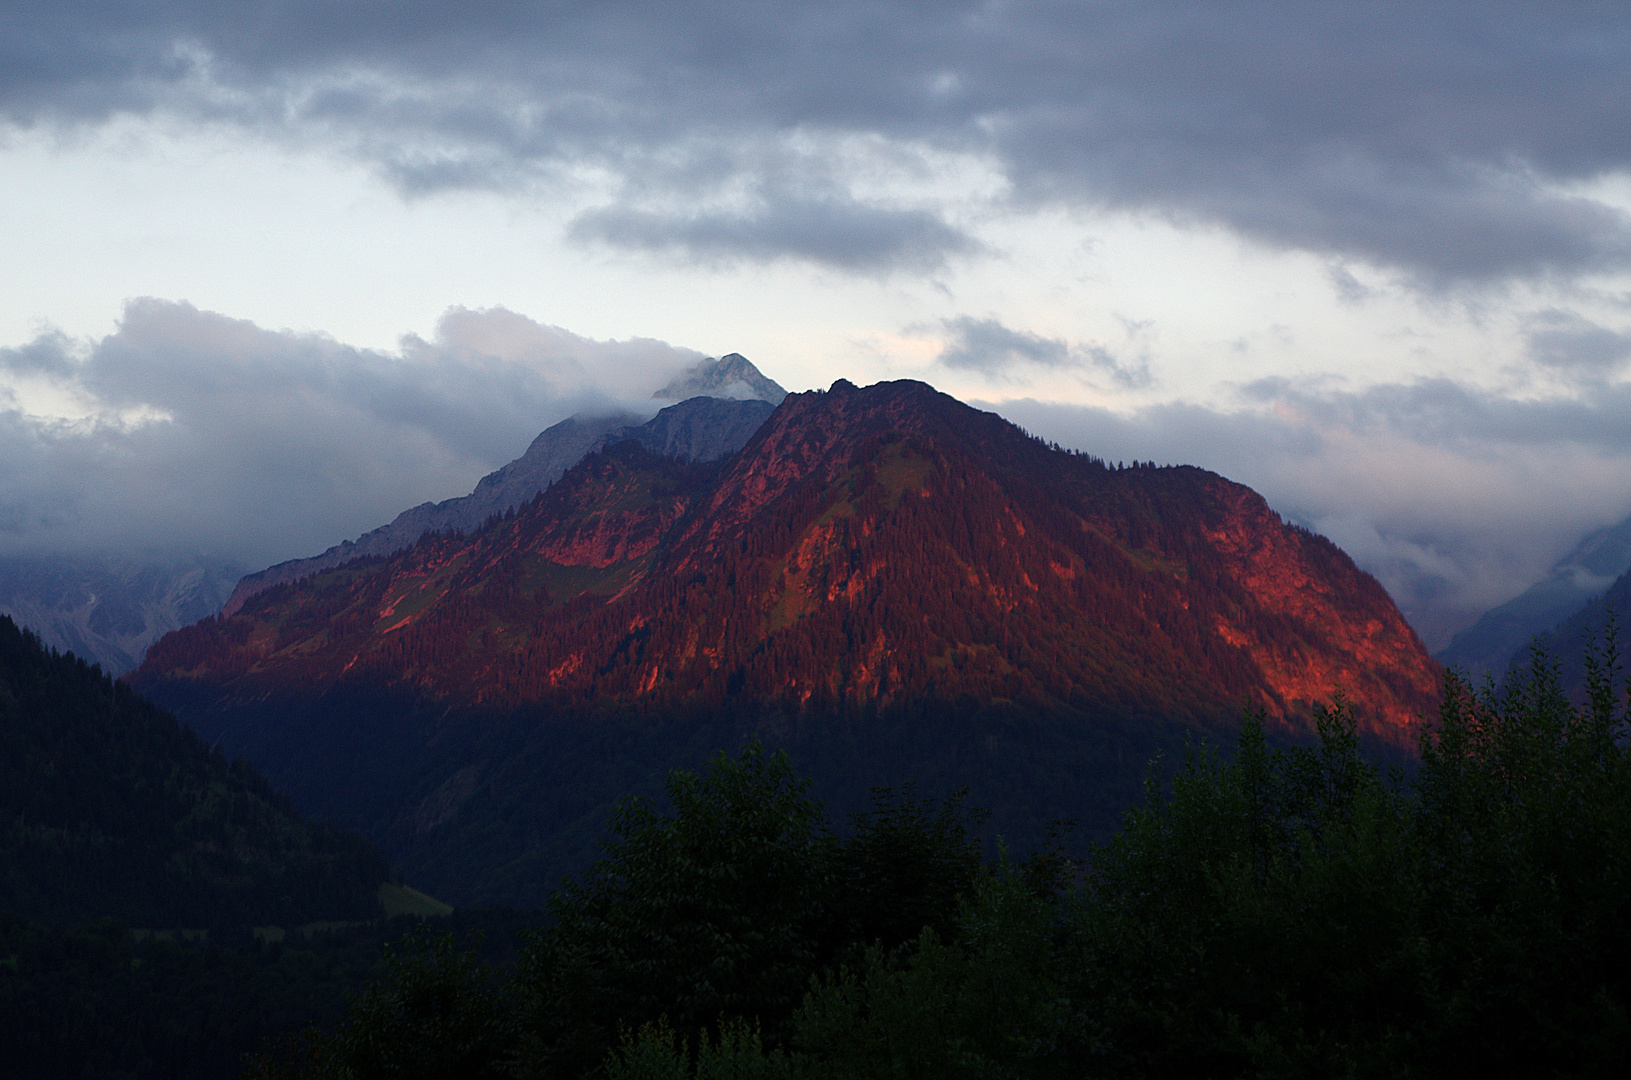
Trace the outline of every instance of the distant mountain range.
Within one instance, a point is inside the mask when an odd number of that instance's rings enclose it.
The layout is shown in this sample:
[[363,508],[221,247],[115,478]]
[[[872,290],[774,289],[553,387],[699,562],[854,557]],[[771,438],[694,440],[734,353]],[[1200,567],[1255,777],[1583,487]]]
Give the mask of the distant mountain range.
[[[1549,659],[1557,665],[1559,677],[1566,688],[1578,697],[1583,697],[1585,684],[1585,651],[1588,646],[1604,647],[1611,612],[1615,621],[1617,660],[1620,669],[1614,679],[1615,687],[1622,693],[1626,690],[1627,657],[1631,655],[1631,571],[1627,571],[1577,610],[1542,634],[1532,636],[1524,645],[1534,641],[1545,649]],[[1498,677],[1506,672],[1509,664],[1528,665],[1527,649],[1519,649],[1503,666],[1492,673]]]
[[[1583,611],[1631,569],[1631,518],[1588,535],[1543,578],[1515,598],[1487,612],[1474,625],[1461,632],[1435,656],[1444,664],[1462,667],[1475,677],[1504,674],[1510,662],[1538,635],[1547,634],[1566,620],[1589,618]],[[1559,640],[1560,652],[1578,651],[1578,643],[1565,634]]]
[[[37,633],[47,645],[82,656],[115,673],[131,671],[158,637],[221,610],[232,613],[258,591],[360,558],[391,555],[431,532],[467,532],[533,498],[590,452],[629,438],[660,454],[692,461],[714,461],[738,449],[787,392],[738,353],[703,360],[651,395],[656,400],[678,402],[647,422],[632,412],[576,415],[543,431],[520,457],[483,478],[469,495],[407,509],[390,523],[313,556],[290,560],[256,572],[229,560],[204,556],[146,559],[128,554],[16,554],[0,557],[0,611]],[[1631,518],[1588,535],[1544,577],[1515,598],[1488,611],[1435,655],[1439,662],[1468,670],[1475,677],[1502,672],[1537,634],[1547,634],[1602,594],[1615,579],[1631,570]]]
[[841,381],[829,391],[788,396],[739,453],[716,463],[658,454],[638,435],[591,453],[535,499],[467,534],[433,533],[391,556],[362,559],[254,594],[235,610],[160,640],[132,680],[234,753],[247,753],[307,810],[364,830],[445,899],[535,902],[597,829],[605,800],[750,732],[791,748],[834,791],[913,777],[976,788],[1014,836],[1053,816],[1083,816],[1102,829],[1130,799],[1151,750],[1176,746],[1185,730],[1228,730],[1245,700],[1259,704],[1286,738],[1308,732],[1308,708],[1342,688],[1377,743],[1405,746],[1437,698],[1437,668],[1380,586],[1326,539],[1284,523],[1253,491],[1196,468],[1117,467],[1060,450],[916,382],[857,388]]
[[47,645],[79,655],[115,675],[131,670],[139,663],[148,646],[162,635],[219,611],[246,568],[228,561],[206,557],[149,560],[103,555],[19,555],[0,557],[0,612],[34,631]]

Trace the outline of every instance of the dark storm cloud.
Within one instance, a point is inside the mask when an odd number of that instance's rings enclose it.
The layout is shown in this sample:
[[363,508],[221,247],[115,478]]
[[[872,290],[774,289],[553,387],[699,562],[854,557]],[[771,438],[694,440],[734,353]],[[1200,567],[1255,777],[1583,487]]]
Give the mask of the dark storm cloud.
[[1531,317],[1525,334],[1530,357],[1539,364],[1591,377],[1601,377],[1620,367],[1631,354],[1631,334],[1611,330],[1570,311],[1551,309],[1537,313]]
[[0,370],[16,376],[35,376],[62,377],[72,373],[73,364],[69,356],[71,342],[59,332],[47,331],[28,344],[16,347],[0,347]]
[[976,250],[977,243],[930,212],[873,206],[844,199],[780,199],[747,213],[727,211],[697,214],[667,214],[617,205],[581,214],[570,227],[572,238],[630,249],[673,252],[702,261],[738,259],[760,262],[792,257],[851,271],[934,270],[943,264],[947,256]]
[[[1260,242],[1391,269],[1426,287],[1583,273],[1631,264],[1631,221],[1580,186],[1631,165],[1631,8],[1609,4],[1184,2],[832,3],[477,3],[430,0],[237,4],[174,0],[168,3],[11,4],[0,20],[0,109],[17,124],[95,121],[125,110],[229,120],[294,141],[329,140],[367,158],[410,193],[464,186],[518,188],[584,164],[670,200],[709,199],[774,180],[765,161],[731,156],[743,143],[829,146],[854,138],[984,157],[1010,182],[1009,205],[1126,209],[1235,230]],[[638,199],[586,219],[580,228],[641,246],[762,258],[767,249],[834,264],[833,255],[798,228],[708,211],[666,218]],[[825,165],[852,192],[873,179],[870,163]],[[877,268],[864,258],[835,265]]]
[[1379,386],[1360,392],[1322,390],[1275,378],[1244,387],[1237,408],[1212,408],[1180,403],[1159,404],[1132,412],[1015,400],[993,408],[1038,435],[1110,459],[1199,465],[1259,490],[1285,517],[1324,532],[1381,581],[1432,648],[1447,644],[1451,634],[1531,584],[1588,532],[1631,515],[1631,386],[1596,386],[1588,397],[1517,400],[1445,380]]
[[1120,361],[1112,352],[1100,345],[1073,345],[1065,340],[1012,329],[993,318],[978,319],[965,315],[941,321],[950,338],[937,358],[940,364],[956,369],[976,371],[992,378],[1004,378],[1017,364],[1056,369],[1075,368],[1106,375],[1116,384],[1129,388],[1145,386],[1151,381],[1147,365],[1129,366]]
[[88,344],[47,333],[22,349],[0,350],[5,369],[49,376],[57,389],[88,405],[90,415],[78,420],[41,418],[14,406],[0,413],[0,552],[174,551],[177,546],[258,565],[312,553],[388,521],[410,505],[467,493],[482,474],[519,455],[541,429],[579,409],[608,411],[619,400],[645,407],[651,393],[699,356],[655,341],[598,342],[501,310],[448,312],[431,341],[411,337],[392,355],[352,348],[320,336],[271,331],[181,304],[146,300],[130,303],[116,333]]
[[1062,340],[1010,329],[994,319],[978,319],[962,316],[944,321],[944,327],[953,336],[939,356],[939,362],[949,367],[992,373],[1004,370],[1017,361],[1053,368],[1069,366],[1073,361],[1068,343]]

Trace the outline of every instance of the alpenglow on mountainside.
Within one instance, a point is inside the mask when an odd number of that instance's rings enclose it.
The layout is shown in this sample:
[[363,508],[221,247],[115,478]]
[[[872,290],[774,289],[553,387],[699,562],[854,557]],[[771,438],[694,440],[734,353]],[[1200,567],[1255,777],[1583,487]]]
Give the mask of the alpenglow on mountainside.
[[[1403,747],[1436,699],[1437,668],[1380,586],[1326,539],[1284,523],[1254,492],[1197,468],[1117,467],[1062,451],[916,382],[858,388],[841,381],[829,391],[790,395],[737,454],[720,462],[683,462],[627,440],[591,454],[530,503],[468,535],[435,534],[384,560],[353,563],[256,595],[233,616],[205,621],[159,642],[134,680],[206,733],[249,755],[305,805],[374,836],[392,852],[428,852],[486,815],[528,813],[516,799],[574,761],[571,783],[590,783],[609,749],[586,749],[614,731],[645,731],[656,756],[753,732],[829,763],[834,783],[893,782],[915,774],[1024,791],[1037,817],[1115,816],[1151,753],[1184,729],[1228,730],[1245,700],[1258,702],[1282,731],[1305,728],[1311,706],[1343,688],[1372,738]],[[361,754],[370,764],[342,786],[316,777]],[[458,885],[424,869],[418,880],[456,903]],[[1132,786],[1113,797],[1095,779],[1113,773]],[[530,859],[519,839],[499,858]]]

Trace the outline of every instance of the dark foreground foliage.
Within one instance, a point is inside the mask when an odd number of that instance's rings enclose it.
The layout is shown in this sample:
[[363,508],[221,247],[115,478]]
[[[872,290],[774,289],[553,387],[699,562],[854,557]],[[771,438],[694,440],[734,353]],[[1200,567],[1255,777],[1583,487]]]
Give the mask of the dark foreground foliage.
[[[434,1046],[482,1046],[484,1075],[646,1078],[1050,1077],[1620,1075],[1631,1045],[1631,755],[1612,642],[1589,661],[1588,701],[1571,705],[1544,654],[1500,693],[1447,676],[1441,713],[1411,777],[1384,771],[1361,754],[1352,710],[1341,700],[1320,715],[1315,746],[1277,750],[1249,714],[1231,758],[1196,748],[1085,868],[1048,855],[978,867],[958,808],[895,800],[841,838],[781,762],[756,750],[671,781],[672,815],[632,802],[618,815],[608,856],[587,879],[556,897],[554,925],[532,937],[516,975],[503,979],[443,947],[423,952],[304,1059],[262,1062],[302,1076],[431,1076]],[[435,984],[448,1010],[419,1021],[414,988]],[[351,1049],[383,1037],[410,1051],[386,1063]]]
[[[201,941],[141,934],[110,918],[66,930],[0,912],[0,1078],[78,1077],[116,1080],[222,1080],[243,1075],[245,1057],[293,1031],[339,1020],[370,987],[394,984],[382,946],[401,939],[417,921],[410,916],[290,933],[282,942],[260,942],[248,928],[215,928]],[[471,964],[480,961],[512,968],[522,928],[538,923],[538,912],[462,911],[437,921],[438,930],[465,950]]]
[[[603,1073],[609,1053],[630,1027],[672,1022],[690,1034],[717,1029],[722,1019],[752,1016],[779,1046],[793,1036],[792,1022],[813,973],[864,961],[869,944],[892,952],[905,947],[927,927],[949,938],[958,935],[958,897],[971,894],[982,872],[977,834],[958,797],[942,801],[879,790],[874,807],[837,832],[782,754],[769,755],[753,742],[735,760],[722,754],[700,773],[674,772],[666,785],[670,812],[662,815],[643,799],[621,803],[602,859],[582,881],[564,887],[551,901],[552,924],[531,934],[514,975],[504,976],[437,941],[422,940],[396,960],[390,983],[375,989],[331,1032],[314,1031],[257,1062],[258,1074],[273,1077],[581,1076]],[[449,1073],[448,1046],[485,1047],[489,1058],[467,1057]],[[387,1058],[373,1048],[392,1043],[400,1050]]]
[[258,946],[247,932],[233,946],[177,940],[138,940],[126,926],[109,918],[83,927],[59,929],[0,913],[0,1077],[119,1077],[146,1080],[214,1080],[239,1074],[243,1056],[277,1034],[336,1017],[345,1010],[345,995],[385,975],[379,961],[382,929],[376,926],[337,930],[310,941],[294,938],[286,944]]
[[110,917],[136,927],[196,928],[302,924],[322,920],[370,920],[378,911],[377,889],[390,873],[385,858],[362,837],[304,820],[245,760],[230,762],[170,716],[82,659],[45,648],[36,636],[0,614],[0,908],[61,929]]

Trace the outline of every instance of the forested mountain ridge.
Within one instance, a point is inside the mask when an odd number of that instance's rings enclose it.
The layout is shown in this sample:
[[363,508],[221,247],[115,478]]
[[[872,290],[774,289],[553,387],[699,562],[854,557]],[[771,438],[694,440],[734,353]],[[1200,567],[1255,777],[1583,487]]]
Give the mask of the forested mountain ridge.
[[60,927],[111,916],[131,925],[157,928],[302,924],[320,920],[377,918],[379,885],[389,876],[384,858],[361,837],[302,821],[270,786],[243,761],[231,763],[168,715],[80,659],[46,650],[37,638],[0,615],[0,909]]
[[[1586,695],[1587,673],[1584,657],[1586,648],[1600,645],[1608,638],[1611,624],[1618,643],[1623,643],[1627,627],[1631,622],[1631,570],[1614,580],[1600,595],[1593,598],[1545,633],[1533,635],[1530,647],[1538,645],[1555,661],[1561,683],[1573,697],[1582,701]],[[1511,660],[1507,669],[1493,672],[1493,676],[1501,683],[1510,680],[1515,670],[1521,670],[1530,657],[1521,653]]]
[[533,503],[469,536],[436,535],[387,560],[354,566],[258,596],[237,615],[189,627],[158,644],[135,679],[143,687],[179,680],[216,687],[223,697],[298,696],[354,679],[403,686],[455,705],[598,704],[705,707],[752,702],[780,709],[829,709],[966,695],[1218,720],[1251,696],[1278,719],[1343,687],[1373,733],[1405,741],[1436,691],[1436,669],[1378,584],[1325,539],[1283,523],[1254,492],[1196,468],[1119,468],[1047,447],[994,415],[979,413],[918,383],[881,384],[861,391],[841,381],[830,392],[792,395],[722,471],[660,458],[627,443],[591,456]]
[[1367,738],[1407,750],[1436,696],[1438,670],[1380,586],[1326,539],[1285,524],[1254,492],[1197,468],[1118,467],[1060,450],[916,382],[858,388],[841,381],[830,390],[789,396],[738,454],[719,463],[685,463],[625,442],[590,455],[532,502],[468,535],[434,534],[386,559],[362,560],[260,593],[235,614],[201,621],[158,642],[132,680],[209,739],[251,759],[306,812],[365,832],[419,885],[454,904],[538,905],[561,875],[586,866],[612,802],[753,733],[790,753],[839,811],[858,809],[870,785],[920,781],[931,794],[968,784],[973,803],[993,809],[992,829],[1020,844],[1039,842],[1049,818],[1079,818],[1085,836],[1105,836],[1134,798],[1151,755],[1179,752],[1186,731],[1231,732],[1245,700],[1257,703],[1282,737],[1307,736],[1312,705],[1343,689]]

